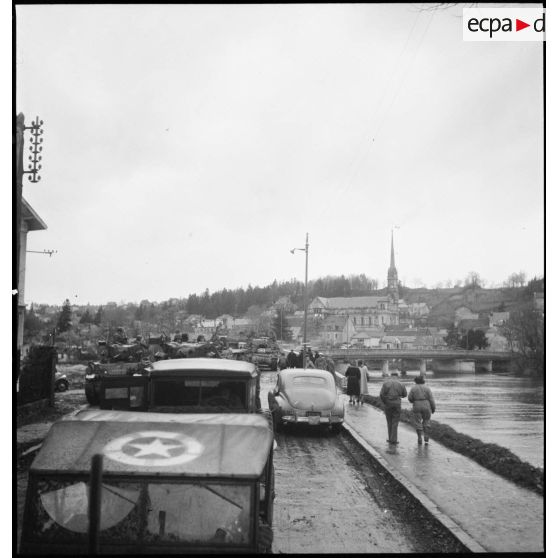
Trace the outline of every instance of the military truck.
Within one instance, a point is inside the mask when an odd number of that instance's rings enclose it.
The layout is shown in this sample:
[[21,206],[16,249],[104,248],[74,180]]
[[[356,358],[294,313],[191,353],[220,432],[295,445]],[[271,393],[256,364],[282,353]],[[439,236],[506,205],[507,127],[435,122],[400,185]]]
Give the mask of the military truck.
[[278,367],[278,362],[281,352],[275,341],[265,337],[251,339],[248,343],[247,348],[251,356],[252,362],[257,365],[260,370],[276,371]]
[[153,362],[124,374],[105,374],[99,377],[97,388],[97,403],[101,409],[112,410],[128,410],[150,412],[171,412],[190,413],[221,412],[252,413],[261,412],[259,371],[253,363],[226,359],[198,358],[186,358],[184,359],[170,359]]
[[273,435],[262,416],[239,414],[213,414],[195,415],[108,411],[82,411],[75,416],[57,421],[50,430],[30,468],[23,520],[20,553],[45,555],[114,554],[242,554],[271,552],[274,490],[273,452]]

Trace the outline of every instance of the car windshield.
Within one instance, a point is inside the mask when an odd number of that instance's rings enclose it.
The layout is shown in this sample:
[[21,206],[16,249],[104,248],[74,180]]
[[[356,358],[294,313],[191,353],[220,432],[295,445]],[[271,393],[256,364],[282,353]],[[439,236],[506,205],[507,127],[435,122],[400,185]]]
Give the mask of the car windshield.
[[245,409],[246,403],[246,383],[237,381],[226,381],[215,379],[167,379],[153,381],[152,386],[153,392],[151,404],[152,410],[163,411],[167,410],[174,411],[184,407],[191,409],[195,407],[214,410],[223,410],[240,411]]
[[[199,481],[182,484],[167,482],[129,482],[106,480],[103,484],[101,501],[100,544],[126,543],[135,544],[179,543],[190,544],[248,544],[251,539],[250,505],[253,486],[245,484],[206,483]],[[87,543],[88,529],[88,483],[84,481],[68,480],[64,481],[44,478],[38,481],[32,504],[31,525],[32,537],[47,542]]]

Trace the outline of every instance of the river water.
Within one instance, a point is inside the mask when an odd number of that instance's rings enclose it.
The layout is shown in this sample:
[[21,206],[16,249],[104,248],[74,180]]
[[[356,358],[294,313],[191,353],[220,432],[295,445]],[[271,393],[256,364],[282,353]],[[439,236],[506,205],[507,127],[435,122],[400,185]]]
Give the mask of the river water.
[[[489,443],[495,443],[510,450],[522,460],[538,467],[544,467],[544,392],[542,380],[510,375],[489,373],[477,374],[441,374],[427,371],[426,382],[431,388],[436,402],[436,412],[433,418],[439,422],[449,425],[457,431]],[[368,383],[370,395],[378,395],[384,379],[378,371],[370,371],[373,377]],[[406,385],[408,391],[414,384],[414,376],[418,374],[418,370],[407,372],[407,376],[399,379]],[[410,409],[411,405],[406,399],[402,407]]]

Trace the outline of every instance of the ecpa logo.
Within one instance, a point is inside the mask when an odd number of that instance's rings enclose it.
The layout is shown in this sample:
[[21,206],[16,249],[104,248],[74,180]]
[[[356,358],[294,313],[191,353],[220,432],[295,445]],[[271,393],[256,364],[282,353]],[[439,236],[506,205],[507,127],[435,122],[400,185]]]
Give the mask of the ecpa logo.
[[463,8],[463,39],[467,41],[545,41],[545,13],[543,8]]

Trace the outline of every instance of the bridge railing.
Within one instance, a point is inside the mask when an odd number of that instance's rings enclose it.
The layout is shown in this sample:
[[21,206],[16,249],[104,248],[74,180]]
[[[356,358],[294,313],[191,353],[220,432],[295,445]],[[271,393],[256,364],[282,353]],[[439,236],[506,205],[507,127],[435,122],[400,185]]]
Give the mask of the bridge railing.
[[458,349],[438,348],[424,349],[378,348],[366,348],[332,349],[323,351],[326,355],[335,358],[371,358],[375,357],[380,358],[442,358],[465,358],[477,360],[490,359],[511,359],[515,357],[515,354],[508,351],[495,351]]

